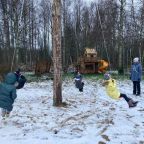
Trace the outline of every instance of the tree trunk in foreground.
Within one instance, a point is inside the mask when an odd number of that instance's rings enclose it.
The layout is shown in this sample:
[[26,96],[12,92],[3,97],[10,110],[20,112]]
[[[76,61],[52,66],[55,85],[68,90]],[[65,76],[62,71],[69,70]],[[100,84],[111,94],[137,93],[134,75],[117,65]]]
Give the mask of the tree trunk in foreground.
[[53,0],[52,11],[52,40],[53,54],[53,58],[54,74],[53,91],[53,105],[56,106],[60,106],[62,103],[62,73],[61,75],[62,69],[62,65],[61,61],[62,63],[61,52],[61,0]]

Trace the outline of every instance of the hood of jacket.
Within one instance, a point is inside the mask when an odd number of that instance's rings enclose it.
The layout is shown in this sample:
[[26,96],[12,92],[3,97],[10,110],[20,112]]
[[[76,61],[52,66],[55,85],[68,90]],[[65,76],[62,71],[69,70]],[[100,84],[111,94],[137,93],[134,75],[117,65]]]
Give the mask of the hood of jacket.
[[13,73],[8,73],[5,78],[5,81],[4,82],[8,84],[13,84],[11,85],[15,84],[16,80],[17,81],[16,75]]

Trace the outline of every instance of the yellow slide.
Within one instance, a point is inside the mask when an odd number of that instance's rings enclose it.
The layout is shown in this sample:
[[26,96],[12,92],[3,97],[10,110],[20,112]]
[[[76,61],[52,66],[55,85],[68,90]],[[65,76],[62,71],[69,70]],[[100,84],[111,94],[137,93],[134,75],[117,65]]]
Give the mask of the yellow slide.
[[98,72],[100,73],[104,73],[108,67],[109,65],[110,64],[106,61],[104,60],[99,60],[98,63],[99,63]]

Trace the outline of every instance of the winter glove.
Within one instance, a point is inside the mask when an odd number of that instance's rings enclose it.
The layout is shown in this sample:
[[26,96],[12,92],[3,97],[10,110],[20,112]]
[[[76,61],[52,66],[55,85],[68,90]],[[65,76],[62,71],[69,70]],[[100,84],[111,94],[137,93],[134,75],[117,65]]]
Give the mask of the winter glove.
[[21,78],[26,80],[26,78],[22,75],[20,76]]

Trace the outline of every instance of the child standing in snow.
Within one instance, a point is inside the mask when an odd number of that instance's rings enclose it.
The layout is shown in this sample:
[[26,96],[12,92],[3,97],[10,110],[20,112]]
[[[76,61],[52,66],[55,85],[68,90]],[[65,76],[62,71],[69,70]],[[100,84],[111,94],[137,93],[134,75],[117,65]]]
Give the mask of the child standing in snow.
[[0,105],[2,117],[4,118],[8,117],[13,108],[13,104],[17,96],[16,91],[16,87],[15,85],[17,81],[17,78],[15,74],[13,73],[8,73],[5,77],[5,78],[4,82],[0,83]]
[[83,92],[83,88],[84,84],[82,81],[82,76],[79,71],[76,73],[74,80],[75,78],[75,84],[76,88],[78,88],[80,92]]
[[140,83],[142,75],[142,67],[139,61],[139,58],[137,57],[133,59],[133,63],[131,67],[130,74],[130,79],[132,80],[133,84],[133,94],[139,96],[141,94],[141,90]]
[[138,102],[136,101],[134,101],[130,98],[125,95],[127,94],[120,93],[118,89],[117,88],[116,84],[116,80],[111,78],[111,75],[107,73],[105,74],[104,75],[104,82],[101,84],[106,87],[106,91],[107,93],[111,98],[119,100],[117,99],[122,98],[126,99],[124,100],[128,103],[129,109],[131,107],[135,107],[136,106]]

